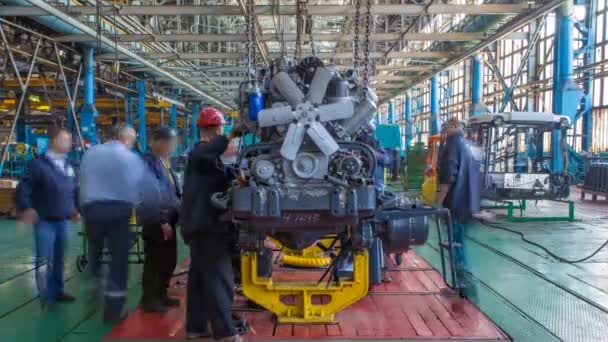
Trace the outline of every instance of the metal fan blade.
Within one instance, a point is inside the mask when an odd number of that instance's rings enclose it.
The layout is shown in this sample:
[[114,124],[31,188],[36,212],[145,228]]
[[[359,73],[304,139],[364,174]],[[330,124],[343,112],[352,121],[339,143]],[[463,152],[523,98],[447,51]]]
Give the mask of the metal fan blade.
[[295,115],[290,106],[285,106],[281,107],[278,107],[261,110],[258,114],[258,122],[260,127],[266,127],[289,124],[291,122],[295,119]]
[[295,160],[297,154],[303,142],[306,131],[305,125],[301,123],[294,123],[290,124],[286,135],[282,144],[280,152],[281,156],[288,160]]
[[337,120],[351,118],[354,113],[353,103],[350,101],[343,101],[331,104],[321,105],[317,108],[320,120],[320,121],[324,122]]
[[316,104],[321,104],[325,96],[326,91],[329,83],[333,75],[327,68],[322,67],[318,67],[315,72],[312,80],[310,86],[309,90],[306,97],[311,103]]
[[311,124],[307,131],[307,133],[317,146],[324,154],[328,156],[334,153],[339,150],[339,146],[331,135],[320,122],[316,121]]
[[272,85],[287,101],[291,106],[295,106],[303,102],[306,97],[297,85],[286,72],[283,71],[278,73],[272,79]]

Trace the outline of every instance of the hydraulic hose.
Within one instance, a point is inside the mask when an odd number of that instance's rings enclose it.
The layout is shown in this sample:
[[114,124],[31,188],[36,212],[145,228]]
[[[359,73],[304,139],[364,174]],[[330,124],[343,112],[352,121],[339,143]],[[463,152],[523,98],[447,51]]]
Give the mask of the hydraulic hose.
[[605,241],[601,246],[588,256],[578,259],[573,260],[564,258],[555,254],[549,250],[545,247],[533,241],[527,239],[523,233],[518,231],[497,225],[484,222],[480,222],[484,225],[492,228],[501,230],[509,232],[517,235],[525,242],[529,244],[539,248],[555,259],[561,262],[570,264],[574,264],[583,262],[588,260],[595,256],[598,252],[608,245],[608,240]]

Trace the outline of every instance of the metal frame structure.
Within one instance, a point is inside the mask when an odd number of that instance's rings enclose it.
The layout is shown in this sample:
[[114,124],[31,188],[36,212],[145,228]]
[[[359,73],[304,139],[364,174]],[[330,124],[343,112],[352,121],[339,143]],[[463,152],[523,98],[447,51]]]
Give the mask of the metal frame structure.
[[[515,110],[557,111],[568,114],[574,121],[580,117],[584,123],[577,123],[569,141],[575,151],[608,148],[608,141],[593,123],[593,117],[608,121],[608,112],[594,95],[594,87],[603,89],[604,62],[596,62],[596,46],[603,50],[605,39],[597,30],[605,30],[606,0],[564,0],[520,2],[454,0],[446,5],[430,0],[407,4],[386,0],[371,0],[370,56],[373,64],[372,84],[384,105],[392,101],[397,113],[406,113],[406,90],[410,90],[412,119],[393,115],[397,123],[413,122],[414,126],[409,138],[411,143],[416,133],[421,141],[437,129],[439,120],[456,115],[461,119],[488,111],[487,103],[494,111]],[[137,118],[132,117],[132,108],[139,100],[137,79],[145,79],[147,93],[156,91],[170,97],[180,90],[179,100],[186,105],[177,109],[180,124],[175,119],[175,104],[171,110],[170,125],[189,131],[189,137],[194,138],[194,116],[183,115],[202,104],[212,104],[226,109],[233,108],[236,90],[247,74],[245,63],[246,18],[250,13],[243,0],[179,0],[161,4],[155,1],[111,3],[107,2],[60,0],[53,2],[14,0],[0,0],[0,23],[6,26],[15,24],[52,35],[54,45],[69,42],[84,46],[97,46],[95,61],[99,69],[108,70],[120,65],[123,75],[112,80],[95,78],[98,87],[114,88],[124,100],[124,122],[138,124],[142,145],[146,143],[142,118],[147,115],[149,124],[156,122],[138,105]],[[305,16],[311,35],[305,34],[301,48],[303,54],[310,53],[314,46],[316,55],[340,68],[352,66],[355,6],[352,0],[310,1],[305,2]],[[303,15],[294,1],[284,0],[255,1],[255,47],[261,57],[256,67],[261,67],[280,54],[293,55],[298,45],[298,14]],[[562,76],[578,85],[584,95],[576,104],[558,105],[559,99],[570,99],[566,92]],[[572,14],[555,16],[565,3],[588,8],[583,19]],[[557,52],[574,56],[570,58],[553,58],[551,51],[555,45]],[[568,25],[573,30],[556,30],[555,22]],[[560,32],[573,35],[569,42],[560,45],[558,41],[568,41]],[[557,60],[573,61],[572,68]],[[184,139],[185,145],[192,145],[194,139]],[[381,106],[380,113],[388,112],[388,106]]]

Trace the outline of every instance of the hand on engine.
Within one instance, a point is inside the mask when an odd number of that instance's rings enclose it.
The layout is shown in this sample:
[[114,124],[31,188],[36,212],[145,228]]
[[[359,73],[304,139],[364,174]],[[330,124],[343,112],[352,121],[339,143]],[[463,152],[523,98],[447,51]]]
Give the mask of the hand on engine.
[[171,226],[167,223],[165,223],[161,225],[161,229],[163,237],[164,240],[168,240],[172,238],[173,234],[173,230]]

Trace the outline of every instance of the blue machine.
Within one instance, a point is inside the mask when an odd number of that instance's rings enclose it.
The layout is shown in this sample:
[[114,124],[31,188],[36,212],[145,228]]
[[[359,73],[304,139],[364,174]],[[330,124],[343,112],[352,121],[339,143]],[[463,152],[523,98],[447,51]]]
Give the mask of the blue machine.
[[258,120],[258,113],[264,109],[265,102],[265,98],[264,94],[261,90],[256,83],[249,91],[247,96],[248,106],[248,115],[250,120],[254,122]]

